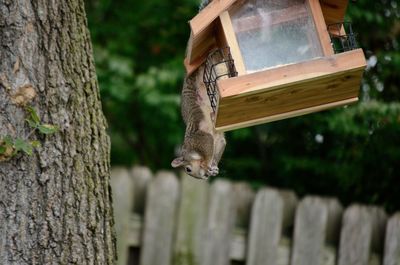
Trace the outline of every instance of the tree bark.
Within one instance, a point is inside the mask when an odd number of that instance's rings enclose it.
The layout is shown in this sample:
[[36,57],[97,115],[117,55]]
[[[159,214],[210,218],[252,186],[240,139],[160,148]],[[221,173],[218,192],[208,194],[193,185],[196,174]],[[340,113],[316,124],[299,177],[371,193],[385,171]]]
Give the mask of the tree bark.
[[[110,142],[106,132],[106,123],[102,112],[83,0],[0,0],[0,138],[6,135],[14,137],[23,137],[29,134],[30,129],[26,121],[26,112],[22,105],[27,104],[36,108],[43,122],[59,126],[59,131],[53,135],[43,136],[35,132],[29,139],[41,141],[41,147],[35,149],[32,155],[19,154],[7,161],[0,162],[0,264],[41,264],[113,264],[115,257],[115,242],[109,181],[109,154]],[[34,92],[33,98],[21,103],[16,98],[17,93],[26,92],[23,88],[32,88]]]

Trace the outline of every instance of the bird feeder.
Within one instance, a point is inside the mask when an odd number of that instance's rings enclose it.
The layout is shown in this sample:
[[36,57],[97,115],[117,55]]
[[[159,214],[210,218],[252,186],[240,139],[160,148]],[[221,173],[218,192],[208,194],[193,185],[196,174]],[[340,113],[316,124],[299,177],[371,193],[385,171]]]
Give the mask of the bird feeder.
[[215,128],[219,131],[226,131],[315,112],[356,102],[358,98],[360,84],[366,63],[362,49],[357,48],[354,34],[350,24],[337,21],[343,21],[348,0],[266,0],[262,1],[252,0],[214,0],[190,21],[191,33],[185,63],[186,71],[190,74],[201,65],[205,65],[204,80],[215,114]]

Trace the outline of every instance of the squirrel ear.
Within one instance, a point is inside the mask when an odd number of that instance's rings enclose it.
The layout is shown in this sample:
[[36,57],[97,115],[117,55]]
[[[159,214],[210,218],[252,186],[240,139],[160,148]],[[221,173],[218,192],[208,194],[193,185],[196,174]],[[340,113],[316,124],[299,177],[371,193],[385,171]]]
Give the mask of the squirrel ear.
[[180,157],[175,158],[171,163],[171,166],[174,168],[182,166],[184,161],[182,156]]

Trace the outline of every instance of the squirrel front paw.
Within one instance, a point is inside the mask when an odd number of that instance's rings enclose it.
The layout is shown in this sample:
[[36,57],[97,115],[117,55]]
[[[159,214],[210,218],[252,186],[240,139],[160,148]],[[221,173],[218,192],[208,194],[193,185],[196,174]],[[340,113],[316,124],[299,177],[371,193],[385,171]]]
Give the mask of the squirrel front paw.
[[219,170],[218,166],[213,165],[209,167],[207,173],[208,176],[214,176],[218,175],[219,171]]

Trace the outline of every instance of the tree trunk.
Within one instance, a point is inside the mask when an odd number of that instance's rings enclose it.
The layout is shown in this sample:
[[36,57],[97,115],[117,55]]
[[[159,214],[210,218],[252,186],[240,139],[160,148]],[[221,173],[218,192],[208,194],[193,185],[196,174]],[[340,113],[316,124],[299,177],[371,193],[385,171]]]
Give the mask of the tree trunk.
[[110,143],[106,131],[106,123],[102,112],[83,0],[0,0],[0,138],[9,135],[14,138],[27,136],[31,130],[25,120],[27,116],[23,105],[29,105],[36,108],[43,123],[58,125],[59,131],[52,135],[45,136],[35,132],[28,139],[40,141],[41,147],[36,148],[32,155],[18,154],[7,161],[0,162],[0,264],[41,264],[113,264],[115,257],[115,242],[109,181],[109,153]]

